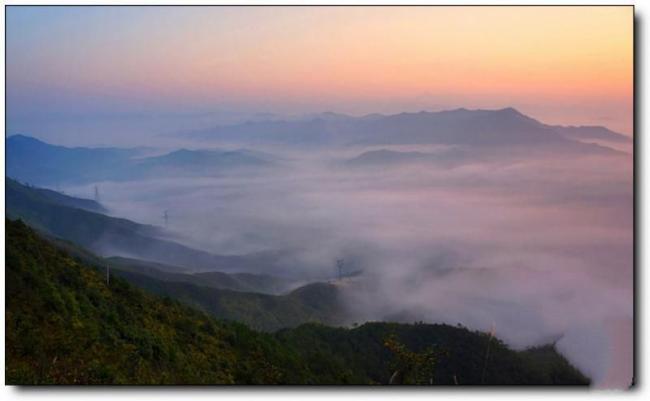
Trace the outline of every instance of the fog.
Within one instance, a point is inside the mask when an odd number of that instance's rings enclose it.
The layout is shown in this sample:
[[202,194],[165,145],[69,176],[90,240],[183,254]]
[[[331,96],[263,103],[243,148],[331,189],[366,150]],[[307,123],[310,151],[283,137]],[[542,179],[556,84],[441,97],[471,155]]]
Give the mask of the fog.
[[[443,322],[485,331],[495,328],[497,336],[516,348],[555,342],[560,351],[600,386],[627,386],[631,379],[633,272],[632,159],[630,155],[558,155],[508,150],[495,153],[498,157],[468,158],[450,166],[427,162],[353,166],[346,161],[369,149],[353,148],[308,151],[276,148],[255,150],[272,151],[281,167],[256,173],[236,173],[207,178],[161,178],[142,181],[100,182],[102,201],[114,215],[161,226],[163,210],[169,210],[168,233],[183,243],[218,254],[230,255],[279,250],[281,263],[260,267],[261,272],[307,281],[331,279],[335,274],[335,260],[344,258],[346,271],[363,270],[363,275],[340,283],[354,321],[385,320]],[[95,183],[65,188],[68,193],[89,196]],[[434,147],[418,147],[422,151],[435,152]]]

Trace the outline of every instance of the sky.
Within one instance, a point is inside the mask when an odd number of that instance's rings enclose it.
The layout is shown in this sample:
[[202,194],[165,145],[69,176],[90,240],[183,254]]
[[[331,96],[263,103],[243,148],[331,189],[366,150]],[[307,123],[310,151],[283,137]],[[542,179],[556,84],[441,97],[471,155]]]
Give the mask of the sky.
[[7,15],[7,100],[8,132],[29,129],[22,133],[45,137],[51,120],[79,121],[133,115],[189,114],[221,111],[293,114],[333,111],[359,115],[375,112],[388,113],[456,108],[490,108],[513,107],[544,122],[571,125],[603,125],[625,134],[632,134],[633,70],[633,7],[139,7],[82,7],[8,6]]

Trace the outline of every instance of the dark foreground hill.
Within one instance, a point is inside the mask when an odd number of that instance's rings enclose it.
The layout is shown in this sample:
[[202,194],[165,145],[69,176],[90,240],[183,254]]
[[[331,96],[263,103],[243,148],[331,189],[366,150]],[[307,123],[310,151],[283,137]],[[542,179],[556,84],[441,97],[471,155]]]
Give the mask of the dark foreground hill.
[[[312,324],[271,334],[254,332],[241,324],[222,322],[171,300],[149,294],[114,276],[107,285],[104,271],[75,259],[66,252],[43,239],[22,222],[6,220],[6,370],[6,384],[51,384],[55,383],[130,384],[213,384],[230,383],[303,384],[388,383],[391,377],[397,383],[472,384],[588,384],[587,380],[551,347],[519,352],[511,351],[499,341],[481,333],[444,325],[372,323],[354,329],[332,328]],[[488,343],[490,347],[489,358],[485,358]]]

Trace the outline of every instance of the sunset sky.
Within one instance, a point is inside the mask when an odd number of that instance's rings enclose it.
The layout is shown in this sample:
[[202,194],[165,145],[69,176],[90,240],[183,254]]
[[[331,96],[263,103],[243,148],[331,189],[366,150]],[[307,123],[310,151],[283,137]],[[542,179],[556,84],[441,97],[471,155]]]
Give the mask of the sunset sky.
[[457,107],[478,108],[514,107],[531,116],[550,123],[604,125],[629,135],[632,131],[633,70],[633,7],[182,7],[11,7],[7,7],[7,101],[8,121],[55,115],[90,117],[103,114],[237,110],[291,114],[330,111],[354,114],[448,109]]

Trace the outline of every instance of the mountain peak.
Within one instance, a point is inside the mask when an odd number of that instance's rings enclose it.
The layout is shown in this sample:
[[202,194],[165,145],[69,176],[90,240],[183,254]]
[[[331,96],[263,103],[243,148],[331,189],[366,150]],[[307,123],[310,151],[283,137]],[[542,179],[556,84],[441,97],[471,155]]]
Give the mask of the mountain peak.
[[506,108],[495,110],[496,112],[501,114],[512,115],[525,116],[525,115],[516,109],[512,107],[506,107]]
[[33,143],[46,143],[34,137],[33,137],[21,134],[15,134],[8,137],[7,140],[10,140],[14,142]]

